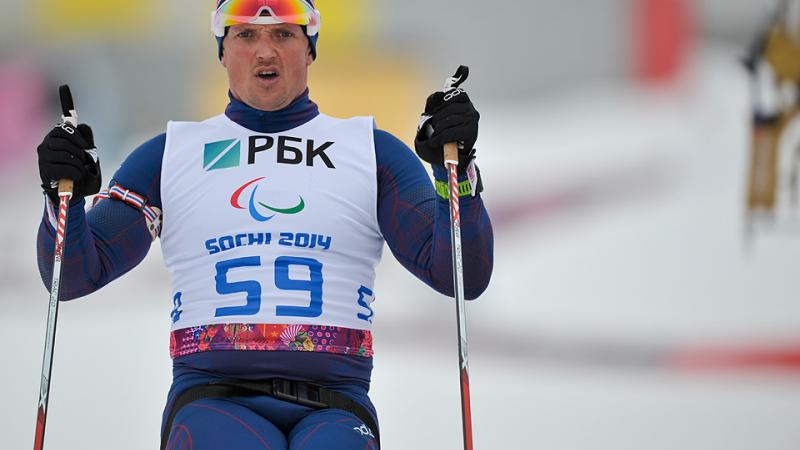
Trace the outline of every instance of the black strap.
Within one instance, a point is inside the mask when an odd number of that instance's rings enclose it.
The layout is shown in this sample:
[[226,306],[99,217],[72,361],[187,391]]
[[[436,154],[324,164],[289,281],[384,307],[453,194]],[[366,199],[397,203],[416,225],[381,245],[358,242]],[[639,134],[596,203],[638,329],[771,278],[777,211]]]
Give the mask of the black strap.
[[162,431],[160,450],[165,450],[174,419],[178,411],[184,406],[195,401],[207,398],[249,397],[261,395],[267,395],[274,398],[317,409],[324,409],[328,408],[344,410],[354,415],[366,425],[374,435],[374,438],[380,449],[380,442],[378,426],[370,412],[346,395],[322,387],[312,383],[275,378],[261,381],[227,380],[221,380],[195,386],[190,388],[178,395],[171,407]]

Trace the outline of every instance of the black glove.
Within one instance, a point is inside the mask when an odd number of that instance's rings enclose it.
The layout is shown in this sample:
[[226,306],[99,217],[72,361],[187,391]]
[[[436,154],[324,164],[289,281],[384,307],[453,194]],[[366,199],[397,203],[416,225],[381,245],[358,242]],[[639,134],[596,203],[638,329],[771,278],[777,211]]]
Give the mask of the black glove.
[[443,154],[443,147],[445,143],[454,142],[458,144],[459,163],[458,168],[459,172],[465,171],[475,152],[474,147],[478,134],[478,123],[480,116],[474,107],[467,94],[463,89],[456,88],[446,92],[435,92],[428,97],[426,104],[415,139],[415,149],[420,158],[433,165],[444,167]]
[[57,184],[59,179],[70,179],[74,183],[73,196],[69,204],[74,204],[80,201],[83,197],[95,194],[99,192],[102,180],[100,166],[95,147],[92,130],[87,124],[79,124],[77,128],[65,123],[56,126],[48,133],[37,149],[40,175],[43,190],[56,205],[59,203]]

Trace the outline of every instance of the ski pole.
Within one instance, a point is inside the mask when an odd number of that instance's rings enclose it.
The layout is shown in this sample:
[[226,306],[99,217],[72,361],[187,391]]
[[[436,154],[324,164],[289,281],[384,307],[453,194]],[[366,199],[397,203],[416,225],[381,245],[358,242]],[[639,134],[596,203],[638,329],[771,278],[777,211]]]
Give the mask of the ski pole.
[[[59,207],[56,234],[56,239],[46,334],[42,368],[34,446],[34,450],[43,450],[49,394],[55,339],[64,246],[67,224],[67,214],[70,200],[73,194],[73,180],[61,179],[58,183]],[[70,90],[67,85],[61,85],[59,89],[62,111],[62,126],[76,128],[78,123],[77,117]]]
[[[463,283],[463,265],[460,230],[460,219],[459,196],[457,168],[458,164],[458,148],[456,142],[444,144],[444,161],[449,173],[449,195],[452,260],[454,279],[454,296],[456,300],[456,309],[458,329],[460,380],[464,450],[473,450],[470,400],[465,311],[465,303]],[[447,79],[444,90],[445,94],[452,89],[457,89],[459,85],[465,81],[469,73],[468,67],[461,65],[453,77]]]

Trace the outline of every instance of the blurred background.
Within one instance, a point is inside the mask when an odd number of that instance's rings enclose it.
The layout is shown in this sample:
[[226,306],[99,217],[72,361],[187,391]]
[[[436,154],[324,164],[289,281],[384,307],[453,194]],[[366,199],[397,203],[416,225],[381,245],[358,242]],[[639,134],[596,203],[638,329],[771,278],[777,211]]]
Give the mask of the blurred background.
[[[791,209],[769,227],[747,227],[746,197],[752,115],[744,56],[777,9],[777,0],[535,0],[510,2],[394,0],[316,0],[323,17],[318,59],[311,68],[310,95],[330,116],[375,115],[378,125],[410,144],[424,101],[461,63],[471,66],[466,88],[481,114],[478,160],[486,188],[483,196],[495,228],[495,269],[489,290],[467,308],[475,445],[479,449],[778,450],[800,448],[800,312],[797,273],[800,237]],[[93,126],[107,181],[131,149],[165,130],[167,120],[200,120],[222,112],[227,101],[227,84],[208,25],[213,0],[0,0],[0,207],[4,214],[0,226],[0,337],[4,366],[0,373],[0,449],[29,448],[33,438],[48,297],[36,270],[35,235],[43,212],[34,149],[58,118],[57,85],[70,84],[81,120]],[[47,432],[47,449],[157,449],[161,412],[171,377],[168,344],[170,297],[169,281],[157,242],[140,267],[90,297],[61,304]],[[454,303],[432,291],[402,269],[387,250],[377,276],[375,312],[375,366],[372,395],[380,414],[384,448],[462,448]]]

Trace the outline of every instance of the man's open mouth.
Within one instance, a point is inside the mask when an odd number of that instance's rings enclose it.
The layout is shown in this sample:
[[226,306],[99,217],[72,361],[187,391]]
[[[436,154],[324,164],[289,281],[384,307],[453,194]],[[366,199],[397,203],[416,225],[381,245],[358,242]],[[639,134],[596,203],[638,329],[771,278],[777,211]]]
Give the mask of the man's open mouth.
[[270,70],[261,70],[256,73],[256,76],[262,79],[267,79],[267,80],[276,78],[280,75],[276,72],[278,71]]

